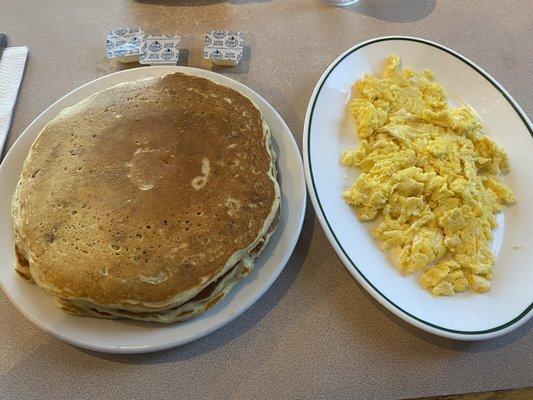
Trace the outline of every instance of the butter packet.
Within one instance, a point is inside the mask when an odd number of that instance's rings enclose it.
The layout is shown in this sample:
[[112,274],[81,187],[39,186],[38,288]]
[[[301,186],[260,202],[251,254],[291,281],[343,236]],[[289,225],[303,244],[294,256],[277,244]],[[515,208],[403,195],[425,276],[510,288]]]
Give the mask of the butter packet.
[[177,65],[179,57],[179,51],[180,37],[177,35],[159,35],[157,36],[145,36],[141,43],[141,48],[139,58],[139,62],[142,64],[154,64]]
[[106,43],[106,58],[111,59],[115,58],[124,63],[133,62],[138,60],[140,49],[140,44],[146,33],[139,27],[130,27],[128,28],[121,28],[108,32]]
[[244,32],[235,31],[211,30],[206,35],[204,49],[204,58],[211,60],[214,64],[222,66],[234,66],[238,64],[242,57],[244,45]]

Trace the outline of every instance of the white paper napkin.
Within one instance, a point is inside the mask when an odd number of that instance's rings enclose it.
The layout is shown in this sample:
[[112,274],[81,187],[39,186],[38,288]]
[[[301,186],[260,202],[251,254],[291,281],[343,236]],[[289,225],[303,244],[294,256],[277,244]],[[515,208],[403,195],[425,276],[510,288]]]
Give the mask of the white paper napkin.
[[4,49],[0,62],[0,154],[6,141],[10,125],[13,111],[16,101],[20,85],[25,67],[28,49],[25,45],[20,47],[8,47]]

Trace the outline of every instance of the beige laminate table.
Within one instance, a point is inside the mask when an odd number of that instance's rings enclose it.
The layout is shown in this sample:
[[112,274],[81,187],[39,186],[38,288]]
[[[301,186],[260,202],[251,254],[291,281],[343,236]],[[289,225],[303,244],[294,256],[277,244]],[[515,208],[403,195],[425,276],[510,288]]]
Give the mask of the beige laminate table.
[[[271,289],[250,310],[223,329],[187,346],[153,354],[126,356],[99,354],[74,348],[38,330],[0,292],[0,398],[123,399],[195,398],[199,399],[402,398],[533,386],[533,322],[503,337],[480,343],[455,342],[427,334],[401,321],[374,301],[343,267],[325,237],[309,203],[301,239],[287,267]],[[203,34],[210,28],[246,30],[250,58],[236,69],[219,70],[252,88],[270,102],[285,119],[300,145],[307,103],[318,77],[339,53],[360,41],[377,36],[399,34],[424,37],[454,48],[480,65],[504,85],[529,115],[533,115],[533,1],[440,1],[362,0],[358,5],[343,9],[326,6],[318,0],[195,1],[147,0],[70,0],[0,0],[0,31],[8,32],[10,45],[29,45],[30,55],[7,147],[40,112],[67,92],[88,81],[121,68],[117,63],[103,58],[105,32],[113,27],[139,25],[151,32],[180,33],[183,47],[188,51],[181,64],[211,69],[201,54]]]

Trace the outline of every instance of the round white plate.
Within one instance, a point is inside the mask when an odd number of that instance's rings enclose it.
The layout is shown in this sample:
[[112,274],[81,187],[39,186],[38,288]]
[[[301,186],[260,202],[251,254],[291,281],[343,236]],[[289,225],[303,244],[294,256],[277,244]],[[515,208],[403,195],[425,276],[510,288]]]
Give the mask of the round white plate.
[[[533,257],[532,214],[529,207],[533,204],[532,167],[533,142],[531,122],[510,95],[488,74],[465,57],[443,46],[421,39],[406,37],[383,37],[366,41],[347,50],[330,65],[317,84],[310,101],[307,113],[304,134],[304,162],[307,182],[313,204],[323,228],[342,262],[368,292],[389,310],[408,322],[431,333],[451,338],[466,340],[488,339],[509,332],[527,321],[533,315],[533,269],[530,264]],[[502,179],[515,191],[517,203],[498,216],[500,225],[496,232],[492,246],[497,255],[493,285],[490,292],[483,294],[464,293],[451,297],[435,298],[420,288],[414,276],[403,277],[389,262],[370,235],[371,223],[361,223],[352,208],[345,203],[340,194],[356,179],[357,170],[340,166],[340,152],[359,144],[355,134],[355,123],[347,111],[347,104],[351,96],[351,86],[366,73],[381,73],[387,56],[392,53],[401,56],[403,66],[417,70],[430,69],[435,72],[437,80],[446,87],[452,107],[461,104],[472,106],[486,126],[486,133],[509,152],[511,167],[511,173]],[[513,245],[521,245],[521,249],[513,249]]]
[[[56,102],[41,114],[22,134],[10,150],[0,168],[0,204],[4,204],[0,211],[0,283],[8,297],[24,315],[44,330],[71,344],[93,350],[118,353],[135,353],[156,351],[184,344],[204,336],[227,324],[246,310],[265,293],[284,268],[297,242],[302,226],[306,201],[306,190],[300,153],[291,132],[280,116],[268,102],[249,88],[229,78],[210,71],[184,67],[147,67],[121,71],[92,81],[71,92]],[[252,99],[271,128],[273,144],[278,156],[277,162],[282,193],[282,217],[267,247],[258,260],[252,273],[237,285],[224,300],[204,314],[190,321],[166,325],[70,316],[58,310],[51,296],[36,286],[19,277],[14,270],[14,256],[10,209],[11,199],[25,158],[32,143],[42,128],[63,109],[70,106],[99,91],[117,84],[149,77],[160,76],[172,72],[181,72],[210,79],[215,82],[232,88]]]

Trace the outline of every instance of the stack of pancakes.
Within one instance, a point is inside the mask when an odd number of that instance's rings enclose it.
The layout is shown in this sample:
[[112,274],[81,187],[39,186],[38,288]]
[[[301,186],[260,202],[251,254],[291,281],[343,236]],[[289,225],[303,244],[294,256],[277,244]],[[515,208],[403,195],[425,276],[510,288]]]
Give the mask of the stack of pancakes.
[[160,77],[122,84],[100,92],[63,111],[44,128],[34,143],[25,162],[12,205],[18,272],[55,297],[61,309],[71,314],[108,318],[127,318],[168,323],[188,319],[205,311],[221,300],[239,280],[251,271],[255,258],[261,253],[276,225],[280,210],[280,190],[276,179],[275,156],[270,143],[270,132],[260,113],[250,100],[238,92],[202,78],[175,73]]

